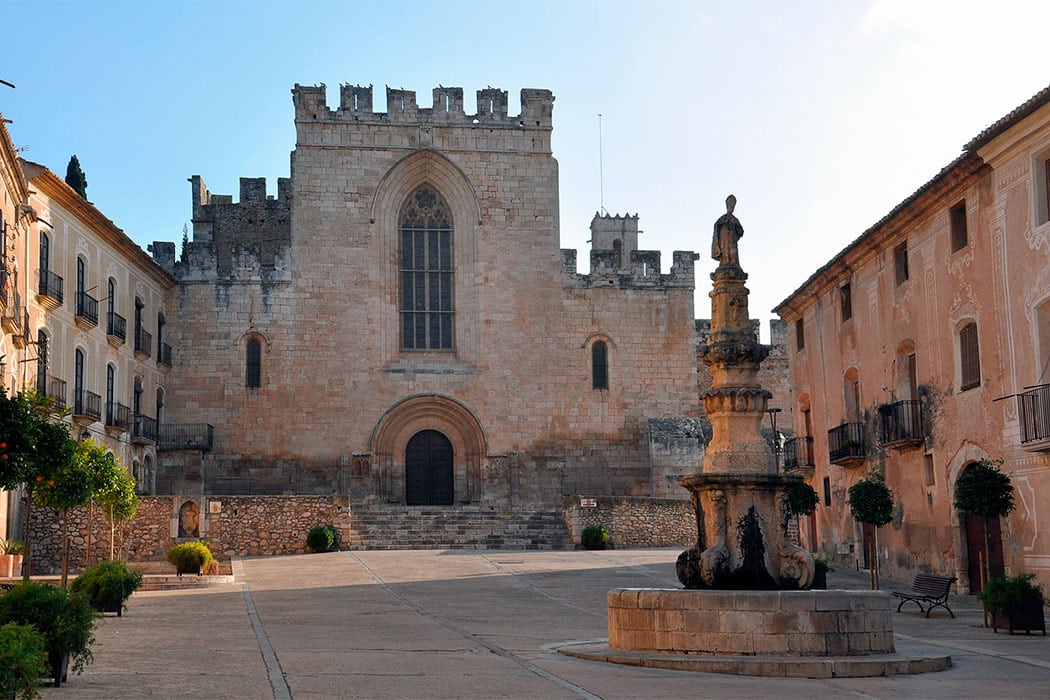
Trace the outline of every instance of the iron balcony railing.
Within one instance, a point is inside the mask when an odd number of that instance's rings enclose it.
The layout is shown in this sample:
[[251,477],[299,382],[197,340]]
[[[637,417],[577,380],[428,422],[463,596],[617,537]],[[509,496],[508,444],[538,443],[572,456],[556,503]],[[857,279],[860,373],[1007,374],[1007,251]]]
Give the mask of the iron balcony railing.
[[864,429],[864,424],[857,422],[846,422],[828,431],[829,459],[832,464],[841,464],[866,459],[866,447]]
[[10,308],[6,310],[2,318],[2,326],[4,331],[12,335],[16,335],[20,336],[22,332],[23,312],[21,296],[16,289],[11,294],[12,302]]
[[1021,443],[1026,450],[1033,451],[1050,450],[1050,385],[1039,385],[1031,388],[1017,395],[1020,421]]
[[107,335],[116,338],[122,343],[126,342],[126,328],[127,322],[125,318],[115,312],[111,311],[107,313]]
[[883,442],[888,445],[913,442],[922,442],[925,438],[925,432],[923,426],[921,404],[916,400],[905,400],[887,404],[879,407],[880,430]]
[[[6,308],[8,301],[9,273],[6,267],[0,267],[0,308]],[[0,255],[0,259],[4,256]],[[1,260],[0,264],[3,264]]]
[[79,292],[77,296],[76,313],[76,317],[83,318],[92,324],[97,326],[98,320],[98,300],[85,292]]
[[59,304],[63,304],[64,294],[64,281],[62,277],[50,270],[41,270],[40,275],[38,290],[39,295],[48,297],[55,300]]
[[108,427],[117,428],[125,431],[129,429],[131,425],[131,410],[128,406],[115,402],[108,402],[106,409],[106,418],[105,425]]
[[133,414],[133,426],[132,437],[133,441],[140,443],[156,442],[158,437],[157,421],[154,419],[141,414]]
[[172,346],[166,343],[160,343],[158,349],[158,355],[157,360],[159,364],[170,368],[172,365]]
[[47,398],[52,399],[54,403],[55,408],[63,410],[66,406],[66,396],[67,386],[64,380],[49,375],[47,378],[46,393]]
[[789,439],[785,442],[783,450],[784,454],[784,466],[785,470],[789,470],[801,468],[811,468],[815,466],[813,451],[813,436],[802,436]]
[[134,352],[143,354],[148,357],[152,354],[152,335],[143,329],[139,329],[135,336],[134,348]]
[[159,436],[157,447],[161,450],[198,450],[207,451],[212,449],[214,437],[214,428],[211,424],[197,423],[167,423],[159,426]]
[[97,420],[101,418],[102,414],[101,408],[102,404],[102,398],[100,395],[87,390],[82,389],[75,392],[74,407],[73,412],[75,416],[85,416],[93,418]]

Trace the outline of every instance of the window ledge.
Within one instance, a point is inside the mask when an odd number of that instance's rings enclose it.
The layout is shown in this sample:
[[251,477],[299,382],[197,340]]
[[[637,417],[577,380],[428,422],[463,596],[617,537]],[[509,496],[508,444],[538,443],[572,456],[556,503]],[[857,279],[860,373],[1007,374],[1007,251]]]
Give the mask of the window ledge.
[[402,375],[478,375],[478,371],[475,367],[459,361],[450,361],[446,363],[442,363],[431,361],[427,362],[406,360],[398,360],[379,369],[383,374]]

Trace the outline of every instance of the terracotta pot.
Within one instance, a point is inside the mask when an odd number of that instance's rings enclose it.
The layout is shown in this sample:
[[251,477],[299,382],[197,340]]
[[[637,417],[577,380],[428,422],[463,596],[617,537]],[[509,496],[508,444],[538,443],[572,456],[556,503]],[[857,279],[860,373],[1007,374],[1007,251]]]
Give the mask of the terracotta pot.
[[15,555],[3,554],[0,557],[0,578],[8,578],[15,577],[14,568],[14,559]]

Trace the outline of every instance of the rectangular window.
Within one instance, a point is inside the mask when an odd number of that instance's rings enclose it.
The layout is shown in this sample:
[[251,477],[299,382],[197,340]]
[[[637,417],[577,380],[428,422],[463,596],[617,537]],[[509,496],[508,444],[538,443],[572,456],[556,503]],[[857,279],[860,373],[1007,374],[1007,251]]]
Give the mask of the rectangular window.
[[796,349],[801,352],[805,347],[805,341],[804,324],[803,319],[798,319],[795,323]]
[[823,477],[824,506],[831,506],[831,496],[830,477]]
[[969,323],[960,330],[959,337],[961,376],[961,389],[966,390],[980,385],[981,381],[977,327],[975,323]]
[[851,283],[847,282],[840,288],[841,316],[843,321],[849,321],[852,317]]
[[935,485],[935,477],[934,460],[932,455],[924,455],[924,467],[925,485],[930,486]]
[[965,199],[950,209],[951,249],[953,253],[965,248],[968,244],[968,237],[966,207]]
[[894,250],[894,259],[895,281],[898,287],[909,279],[908,254],[907,243],[905,242],[897,246]]

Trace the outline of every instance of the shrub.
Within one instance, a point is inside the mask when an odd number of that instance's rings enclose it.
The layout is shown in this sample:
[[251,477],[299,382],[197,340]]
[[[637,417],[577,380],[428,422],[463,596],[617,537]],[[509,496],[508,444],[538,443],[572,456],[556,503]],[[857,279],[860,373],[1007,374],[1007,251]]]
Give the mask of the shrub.
[[31,581],[18,584],[0,597],[0,625],[12,622],[25,625],[32,625],[44,638],[49,661],[53,669],[65,654],[69,655],[73,672],[80,673],[86,664],[92,661],[90,646],[94,641],[93,630],[95,619],[95,612],[84,595],[69,592],[62,588]]
[[15,697],[16,693],[24,700],[37,697],[37,682],[48,672],[48,657],[45,646],[45,639],[32,625],[22,625],[11,622],[0,626],[0,697]]
[[337,550],[340,544],[338,531],[332,524],[316,526],[309,531],[306,542],[308,546],[316,552],[325,552]]
[[202,569],[202,575],[218,575],[220,572],[219,562],[214,559],[210,559],[203,564]]
[[814,557],[814,567],[815,571],[822,571],[826,573],[829,569],[829,565],[825,559]]
[[124,563],[116,561],[102,561],[90,567],[72,582],[70,590],[76,593],[83,593],[95,609],[101,611],[116,611],[120,613],[124,603],[142,583],[142,573],[130,571]]
[[212,553],[203,541],[182,542],[167,551],[167,560],[176,568],[179,575],[186,573],[199,574],[204,564],[213,559]]
[[1030,573],[1016,576],[1009,576],[995,577],[988,580],[985,587],[978,595],[986,611],[993,614],[1006,612],[1010,608],[1017,606],[1028,600],[1037,600],[1043,605],[1044,599],[1041,585],[1033,583],[1034,574]]
[[809,515],[815,510],[819,502],[818,494],[809,483],[790,481],[785,486],[785,493],[789,510],[794,515]]
[[0,547],[0,554],[17,555],[24,555],[25,550],[24,543],[20,541],[15,541],[9,540]]
[[609,533],[608,529],[604,526],[594,525],[585,527],[581,536],[581,542],[586,549],[603,549],[608,539]]

